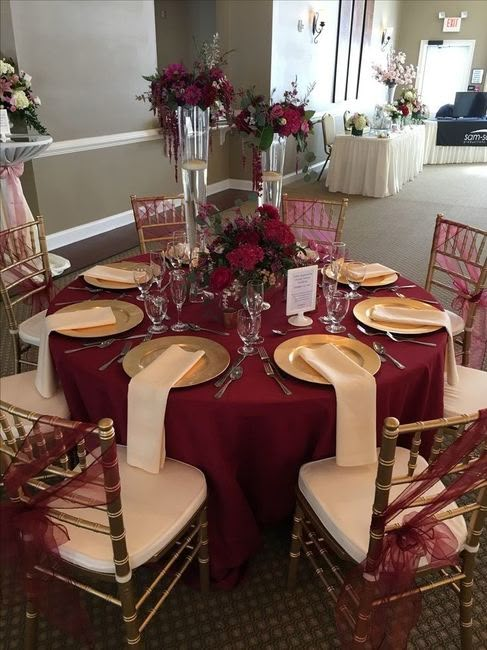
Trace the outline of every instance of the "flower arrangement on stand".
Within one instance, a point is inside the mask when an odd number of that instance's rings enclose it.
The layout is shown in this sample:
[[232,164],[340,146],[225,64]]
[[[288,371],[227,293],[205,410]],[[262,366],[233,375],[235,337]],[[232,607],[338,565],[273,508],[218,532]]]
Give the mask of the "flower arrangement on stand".
[[369,121],[366,115],[359,113],[355,113],[349,117],[346,122],[346,127],[352,129],[352,135],[361,136],[365,127],[369,125]]
[[37,109],[41,104],[39,97],[34,94],[31,87],[31,81],[32,77],[22,70],[16,72],[14,61],[11,59],[2,58],[0,61],[0,108],[6,110],[9,118],[14,121],[18,120],[43,135],[47,133],[45,127],[41,124],[37,115]]
[[394,92],[397,85],[403,85],[407,86],[411,85],[416,75],[416,69],[414,65],[410,64],[406,64],[406,54],[400,51],[396,53],[393,49],[387,55],[386,67],[380,64],[373,64],[372,69],[374,73],[374,78],[388,87],[388,96],[387,100],[389,104],[393,104]]
[[423,123],[429,114],[428,108],[423,104],[416,88],[410,86],[402,89],[400,96],[396,102],[398,108],[405,117],[410,117],[413,122]]
[[[255,93],[255,87],[241,92],[241,111],[234,117],[234,127],[243,137],[243,146],[251,148],[252,160],[252,179],[253,189],[261,194],[263,181],[272,180],[279,181],[282,187],[282,176],[286,138],[293,136],[296,143],[296,150],[298,154],[307,150],[308,138],[313,128],[311,119],[315,112],[306,108],[309,102],[309,97],[315,84],[309,87],[303,99],[299,99],[296,79],[291,84],[291,89],[284,92],[282,101],[273,101]],[[263,169],[266,165],[265,152],[272,150],[274,144],[280,144],[282,151],[273,153],[269,157],[270,169]],[[311,152],[307,152],[306,163],[312,162],[316,156]],[[279,200],[271,201],[276,208],[280,202],[280,192]],[[308,165],[304,165],[303,171],[308,175]],[[297,172],[298,166],[298,160],[295,167]],[[245,163],[245,154],[243,158]]]
[[234,96],[234,89],[222,69],[229,52],[222,53],[220,49],[219,36],[215,33],[211,43],[203,43],[192,69],[188,70],[182,63],[172,63],[156,74],[142,77],[150,83],[150,89],[135,98],[150,102],[150,109],[157,117],[163,137],[164,152],[175,165],[175,175],[177,179],[180,138],[178,126],[178,107],[189,109],[197,107],[202,111],[210,110],[210,121],[213,125],[222,115],[231,122],[231,107]]

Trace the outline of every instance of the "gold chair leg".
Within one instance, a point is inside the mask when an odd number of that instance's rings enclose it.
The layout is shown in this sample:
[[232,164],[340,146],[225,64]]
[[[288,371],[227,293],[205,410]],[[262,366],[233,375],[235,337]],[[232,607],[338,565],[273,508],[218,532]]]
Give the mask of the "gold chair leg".
[[364,584],[358,609],[354,630],[352,648],[363,648],[366,642],[368,637],[374,597],[374,583],[373,583],[362,578]]
[[209,592],[210,588],[209,556],[208,543],[208,529],[206,508],[203,508],[199,516],[199,535],[200,547],[198,555],[199,570],[200,576],[200,584],[201,592],[205,594]]
[[26,618],[25,625],[24,644],[25,650],[35,650],[37,646],[38,615],[36,605],[29,588],[31,576],[28,573],[26,577],[27,587]]
[[461,590],[459,595],[460,603],[460,626],[461,648],[463,650],[472,650],[473,646],[473,625],[472,610],[473,600],[472,596],[473,578],[472,575],[469,580],[465,579],[461,584]]
[[287,590],[292,591],[295,587],[296,579],[300,556],[301,546],[302,522],[303,514],[300,506],[296,504],[295,514],[294,514],[292,535],[290,551],[290,557],[288,571]]
[[140,634],[138,617],[135,605],[135,597],[133,585],[133,577],[128,582],[124,583],[117,582],[119,595],[122,605],[122,613],[125,629],[127,647],[132,648],[144,648],[144,644]]

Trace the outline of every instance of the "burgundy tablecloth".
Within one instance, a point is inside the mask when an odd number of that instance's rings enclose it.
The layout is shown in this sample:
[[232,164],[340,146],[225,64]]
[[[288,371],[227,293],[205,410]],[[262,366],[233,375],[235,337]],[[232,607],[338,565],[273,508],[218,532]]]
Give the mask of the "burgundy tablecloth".
[[[184,461],[200,468],[206,475],[209,493],[209,528],[212,578],[223,586],[231,586],[238,578],[239,570],[260,546],[260,525],[278,522],[292,513],[299,467],[305,462],[334,455],[336,402],[333,387],[304,383],[291,377],[287,382],[294,395],[286,397],[275,382],[265,375],[262,362],[257,356],[245,360],[243,379],[228,389],[223,399],[214,400],[215,387],[212,382],[189,388],[171,390],[166,411],[166,446],[168,456]],[[118,443],[126,443],[127,400],[128,378],[118,362],[102,373],[96,368],[122,348],[123,342],[116,342],[106,349],[94,349],[66,355],[64,351],[80,344],[80,340],[52,334],[50,338],[51,351],[73,418],[95,422],[103,417],[114,419]],[[442,330],[423,338],[438,344],[436,348],[384,341],[391,352],[408,367],[402,371],[389,362],[383,363],[377,375],[377,422],[379,439],[382,422],[386,416],[394,416],[405,422],[441,417],[443,412],[443,371],[446,334]],[[285,338],[271,334],[271,328],[287,328],[282,294],[275,297],[271,310],[263,313],[262,333],[265,338],[265,346],[270,355]],[[218,312],[215,305],[187,305],[183,309],[183,320],[211,326],[217,325]],[[240,342],[235,331],[228,337],[201,333],[196,334],[207,336],[225,345],[234,360]],[[51,306],[50,313],[56,310],[56,303],[65,300],[84,300],[93,297],[83,291],[63,290]],[[351,310],[344,323],[357,338],[370,345],[372,341],[357,331]],[[409,297],[428,297],[424,290],[418,288],[406,291]],[[144,333],[149,324],[147,317],[132,333]],[[312,333],[325,333],[314,313],[315,327]],[[102,298],[116,298],[116,293],[108,293]],[[83,280],[78,280],[70,286],[83,286]],[[134,290],[126,300],[134,301]],[[411,284],[403,277],[399,282]],[[170,316],[176,315],[171,305]]]

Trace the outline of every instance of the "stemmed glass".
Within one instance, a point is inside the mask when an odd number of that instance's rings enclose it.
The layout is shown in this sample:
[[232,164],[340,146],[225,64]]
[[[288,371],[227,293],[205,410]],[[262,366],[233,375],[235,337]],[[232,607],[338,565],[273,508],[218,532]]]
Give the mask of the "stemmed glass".
[[337,290],[327,296],[327,312],[331,322],[332,323],[326,326],[326,331],[334,334],[346,331],[346,328],[340,324],[347,313],[349,308],[349,298],[347,293],[343,291]]
[[[246,288],[246,292],[245,305],[250,315],[254,318],[260,315],[263,309],[264,299],[263,301],[264,293],[264,286],[262,282],[256,281],[248,281]],[[264,338],[258,335],[253,342],[256,344],[260,344],[264,342]]]
[[164,292],[159,289],[150,291],[146,294],[144,304],[147,315],[153,324],[148,328],[148,332],[153,334],[162,333],[168,330],[167,326],[163,324],[167,312],[168,304],[167,298]]
[[244,345],[237,350],[238,353],[243,355],[250,356],[256,354],[257,350],[252,345],[259,333],[261,322],[261,315],[252,316],[246,309],[239,309],[237,316],[237,331]]
[[[325,300],[325,309],[327,309],[328,300],[328,296],[333,293],[337,290],[337,278],[330,274],[326,274],[326,268],[324,268],[322,276],[322,285],[321,285],[323,296]],[[331,321],[330,317],[327,313],[317,319],[323,324],[327,324]]]
[[184,262],[189,262],[189,251],[188,247],[186,231],[182,230],[178,230],[173,232],[172,249],[172,257],[174,268],[181,268]]
[[357,291],[357,290],[361,285],[365,277],[366,267],[365,263],[350,261],[345,264],[344,273],[348,284],[352,291],[347,294],[350,299],[358,299],[362,297]]
[[347,250],[346,243],[342,242],[333,242],[332,247],[332,257],[330,267],[332,273],[336,279],[338,279],[343,267],[346,258]]
[[151,285],[153,276],[152,270],[151,266],[143,265],[136,267],[133,272],[134,274],[134,280],[139,290],[139,295],[135,298],[139,301],[145,301],[145,297]]
[[149,263],[152,273],[152,283],[157,285],[157,289],[161,289],[162,285],[162,280],[165,272],[165,268],[164,259],[161,259],[161,254],[156,251],[149,251]]
[[177,322],[171,326],[171,330],[177,332],[185,331],[189,329],[189,324],[181,322],[181,309],[186,299],[188,286],[186,274],[183,269],[175,269],[170,272],[170,286],[171,296],[177,310]]

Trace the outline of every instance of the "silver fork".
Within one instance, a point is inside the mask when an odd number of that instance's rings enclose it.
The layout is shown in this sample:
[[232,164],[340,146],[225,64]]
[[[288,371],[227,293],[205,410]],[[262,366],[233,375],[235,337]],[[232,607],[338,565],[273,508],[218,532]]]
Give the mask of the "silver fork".
[[268,362],[271,366],[273,369],[275,373],[283,382],[284,378],[281,373],[280,370],[269,356],[266,350],[263,346],[260,346],[256,349],[258,349],[258,353],[260,358],[263,362]]
[[264,368],[266,375],[274,379],[278,384],[284,393],[288,396],[292,395],[292,393],[279,378],[274,371],[274,370],[269,362],[264,361]]
[[427,342],[419,341],[414,339],[408,338],[396,338],[391,332],[387,331],[386,330],[386,335],[392,340],[396,342],[408,342],[430,347],[436,347],[436,343]]
[[118,354],[108,361],[100,366],[98,369],[99,371],[103,371],[109,367],[113,362],[117,361],[119,357],[123,357],[130,349],[132,345],[132,343],[130,342],[126,342],[123,347],[121,351]]

